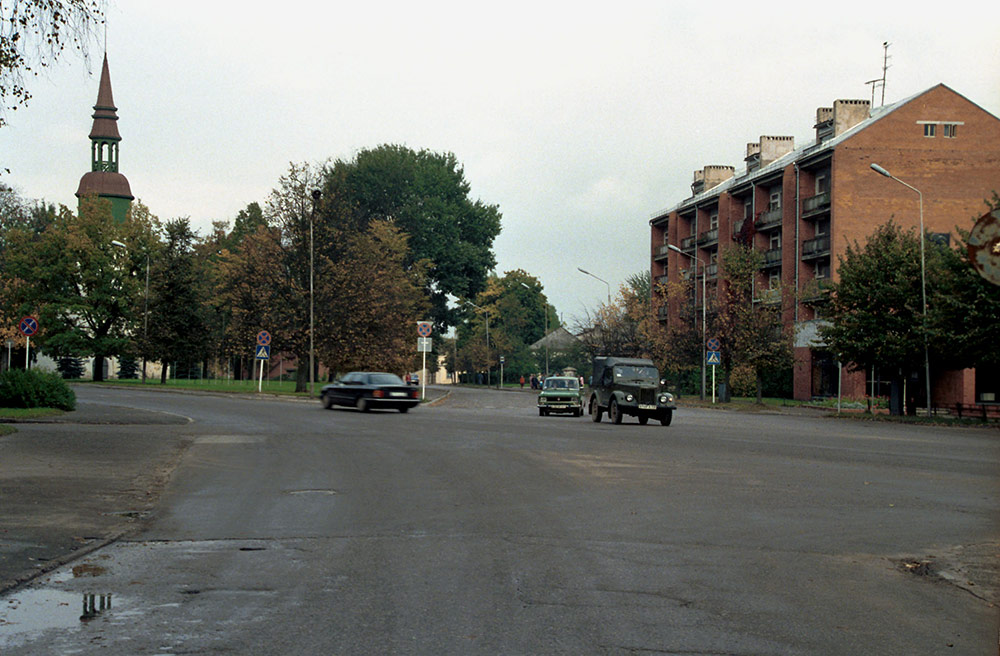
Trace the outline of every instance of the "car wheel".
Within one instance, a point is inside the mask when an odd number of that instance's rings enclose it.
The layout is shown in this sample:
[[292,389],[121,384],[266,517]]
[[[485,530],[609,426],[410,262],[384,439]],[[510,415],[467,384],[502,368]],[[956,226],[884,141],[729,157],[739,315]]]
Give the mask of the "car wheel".
[[645,425],[648,423],[649,417],[646,415],[639,415],[638,417],[638,421],[640,425]]
[[334,404],[332,396],[328,394],[324,394],[322,397],[322,404],[325,409],[332,409]]
[[672,410],[665,410],[661,415],[660,419],[661,425],[666,426],[670,426],[672,419]]
[[592,422],[597,423],[601,422],[602,417],[603,413],[601,410],[596,398],[596,397],[591,399],[590,406],[590,413]]
[[539,416],[545,416],[545,413],[543,409],[541,408],[538,409]]
[[369,412],[369,405],[367,401],[364,397],[359,397],[356,402],[356,407],[359,411],[364,412]]
[[410,408],[404,406],[404,407],[397,408],[400,413],[407,413],[409,409]]
[[623,419],[622,415],[621,410],[616,400],[613,399],[610,404],[609,409],[609,419],[615,424],[621,424]]

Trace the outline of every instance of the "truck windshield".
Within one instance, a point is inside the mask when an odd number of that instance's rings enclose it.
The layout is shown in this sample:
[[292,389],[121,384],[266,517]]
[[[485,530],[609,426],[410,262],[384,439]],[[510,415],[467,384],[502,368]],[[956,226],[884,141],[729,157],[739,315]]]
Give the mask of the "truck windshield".
[[621,365],[614,368],[615,379],[640,380],[647,380],[656,381],[658,378],[658,372],[655,367],[647,366],[633,366]]

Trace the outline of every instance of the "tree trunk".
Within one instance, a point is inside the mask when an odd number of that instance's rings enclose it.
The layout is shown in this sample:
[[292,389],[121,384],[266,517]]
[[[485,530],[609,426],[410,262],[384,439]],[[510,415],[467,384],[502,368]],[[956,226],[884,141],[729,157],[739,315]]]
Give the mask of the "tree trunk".
[[95,354],[93,363],[92,374],[92,378],[94,382],[104,382],[104,356],[99,354]]
[[168,369],[169,366],[167,362],[163,362],[161,367],[160,382],[161,386],[166,384]]
[[762,395],[763,387],[763,378],[761,373],[758,370],[756,373],[756,403],[759,405],[763,404],[763,399]]
[[308,383],[310,379],[309,370],[309,359],[308,354],[303,355],[296,353],[296,360],[299,365],[296,371],[296,381],[295,392],[306,392]]

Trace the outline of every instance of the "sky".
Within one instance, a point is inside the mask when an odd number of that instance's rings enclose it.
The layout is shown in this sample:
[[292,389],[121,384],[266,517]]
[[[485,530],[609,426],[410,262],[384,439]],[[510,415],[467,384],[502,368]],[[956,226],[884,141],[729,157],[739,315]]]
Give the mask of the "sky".
[[[1000,115],[1000,4],[958,1],[925,9],[899,2],[769,3],[614,2],[504,2],[481,8],[470,2],[367,3],[263,2],[126,2],[107,4],[108,29],[95,32],[88,60],[69,53],[50,71],[30,81],[31,103],[7,115],[9,125],[0,129],[0,179],[28,198],[76,206],[74,191],[90,164],[89,132],[105,46],[122,137],[119,165],[136,196],[163,220],[186,216],[205,235],[213,220],[232,220],[249,202],[264,202],[290,164],[352,158],[358,151],[387,143],[454,154],[462,164],[474,198],[500,207],[503,231],[494,243],[498,274],[521,268],[538,279],[565,323],[572,328],[631,275],[649,269],[649,218],[689,197],[694,171],[715,163],[743,169],[746,145],[763,135],[794,136],[796,148],[812,141],[816,109],[839,99],[872,99],[870,81],[882,77],[884,42],[890,43],[884,102],[891,103],[943,82],[994,115]],[[607,283],[579,273],[581,267]]]

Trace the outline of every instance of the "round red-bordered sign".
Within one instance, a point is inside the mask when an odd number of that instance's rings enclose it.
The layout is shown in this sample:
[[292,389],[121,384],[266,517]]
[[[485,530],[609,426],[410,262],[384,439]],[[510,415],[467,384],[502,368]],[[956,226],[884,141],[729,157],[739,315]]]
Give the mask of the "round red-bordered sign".
[[256,341],[258,345],[265,346],[269,345],[271,341],[271,336],[268,331],[262,330],[257,334]]
[[31,316],[26,316],[21,319],[19,323],[19,329],[21,333],[27,337],[32,336],[37,333],[38,327],[38,320]]
[[429,337],[432,332],[432,323],[423,321],[417,323],[417,327],[418,335],[422,337]]

